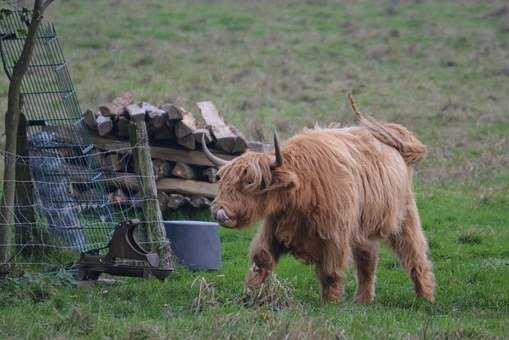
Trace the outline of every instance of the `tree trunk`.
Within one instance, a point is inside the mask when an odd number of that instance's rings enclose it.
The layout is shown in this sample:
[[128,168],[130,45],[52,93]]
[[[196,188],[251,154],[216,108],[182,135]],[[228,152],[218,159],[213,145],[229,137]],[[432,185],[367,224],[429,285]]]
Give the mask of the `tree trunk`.
[[16,143],[20,112],[21,100],[20,96],[22,81],[32,57],[37,32],[45,9],[52,1],[35,0],[30,25],[19,60],[15,64],[10,81],[8,95],[8,104],[7,111],[5,115],[5,152],[4,181],[3,194],[0,209],[0,274],[9,272],[10,266],[10,244],[12,241],[14,217],[15,186],[16,170]]

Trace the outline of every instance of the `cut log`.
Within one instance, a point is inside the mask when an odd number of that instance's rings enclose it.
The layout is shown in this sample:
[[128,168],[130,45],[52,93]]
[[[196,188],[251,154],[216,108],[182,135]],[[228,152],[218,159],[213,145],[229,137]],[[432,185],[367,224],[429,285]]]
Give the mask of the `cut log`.
[[134,102],[134,94],[131,92],[125,92],[113,100],[113,104],[114,104],[117,110],[116,113],[120,115],[124,113],[126,107]]
[[100,136],[104,136],[109,134],[112,131],[113,125],[111,118],[100,115],[96,118],[97,127],[97,131]]
[[129,200],[129,198],[121,188],[118,188],[113,194],[110,198],[111,202],[120,204],[127,203]]
[[209,168],[205,168],[202,172],[203,177],[207,179],[208,182],[213,183],[217,182],[217,174],[218,170],[216,168],[212,167],[207,167]]
[[[152,158],[161,159],[176,162],[181,162],[194,165],[206,166],[210,167],[214,165],[206,156],[202,151],[190,151],[180,150],[166,147],[152,146],[150,148]],[[127,142],[114,139],[101,137],[94,134],[92,134],[92,142],[97,148],[105,151],[112,150],[119,150],[124,149],[126,153],[131,145]],[[217,156],[227,160],[235,158],[234,156],[218,152],[212,150]]]
[[250,141],[252,142],[248,142],[247,147],[249,150],[257,152],[270,152],[272,148],[273,147],[269,144],[263,143],[264,142]]
[[229,127],[231,130],[236,136],[235,143],[231,151],[232,151],[233,154],[239,154],[244,152],[247,148],[248,143],[240,131],[234,127],[230,126]]
[[162,192],[158,192],[157,195],[157,199],[162,210],[164,210],[168,204],[169,196],[167,193]]
[[160,159],[153,159],[153,164],[154,172],[156,179],[158,179],[164,177],[170,177],[172,174],[172,169],[173,169],[172,165],[169,161],[165,161]]
[[201,196],[193,196],[189,198],[189,204],[193,207],[198,209],[201,208],[206,208],[210,207],[210,201],[208,198]]
[[187,205],[189,201],[189,198],[182,196],[184,195],[176,194],[169,194],[166,202],[166,206],[168,209],[175,210],[180,208],[183,206]]
[[140,121],[145,119],[145,108],[142,102],[137,104],[133,104],[126,106],[126,110],[131,120],[137,122],[135,121]]
[[118,172],[123,170],[122,163],[122,161],[118,154],[114,153],[109,153],[101,156],[100,159],[102,170],[108,172]]
[[160,128],[151,128],[151,140],[156,141],[167,141],[175,139],[175,135],[172,127],[169,127],[169,126],[165,124]]
[[85,124],[88,128],[92,130],[96,130],[97,128],[96,116],[95,115],[93,111],[89,109],[87,109],[84,113],[83,115]]
[[148,116],[149,120],[149,124],[157,129],[163,128],[167,119],[167,112],[152,105],[147,103],[144,103],[144,105],[145,111]]
[[168,119],[171,120],[182,120],[184,111],[183,109],[173,104],[167,103],[160,105],[161,109],[167,112]]
[[122,114],[127,106],[133,103],[134,95],[130,92],[125,92],[113,100],[113,102],[102,105],[99,108],[100,113],[105,116],[118,116]]
[[205,137],[205,143],[208,144],[212,142],[213,140],[209,130],[204,128],[200,129],[198,129],[195,131],[193,135],[194,135],[196,143],[201,144],[202,140],[202,137]]
[[196,149],[196,140],[193,134],[191,134],[186,136],[178,138],[177,141],[178,144],[190,150],[192,150]]
[[192,167],[185,163],[179,162],[177,162],[173,168],[172,172],[171,172],[173,176],[180,178],[187,179],[193,179],[196,177],[196,173]]
[[209,101],[199,102],[197,104],[206,126],[211,132],[215,140],[215,146],[226,152],[231,153],[235,152],[239,153],[244,151],[247,144],[242,136],[237,136],[233,130],[226,124],[213,103]]
[[178,122],[177,123],[175,127],[175,134],[177,138],[181,138],[193,134],[196,129],[196,122],[192,113],[188,112],[183,112],[182,117],[182,119]]
[[123,138],[128,138],[129,136],[129,125],[130,123],[128,117],[124,116],[119,116],[117,122],[116,121],[117,127],[117,133],[118,137]]

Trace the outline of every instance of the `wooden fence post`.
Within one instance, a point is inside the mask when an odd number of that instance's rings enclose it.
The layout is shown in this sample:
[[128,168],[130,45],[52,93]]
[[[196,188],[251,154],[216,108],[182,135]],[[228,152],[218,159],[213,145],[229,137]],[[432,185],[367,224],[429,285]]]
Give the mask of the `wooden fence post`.
[[[29,168],[29,162],[28,158],[17,160],[16,167],[16,175],[15,198],[16,206],[15,210],[16,222],[16,229],[15,240],[18,247],[24,255],[31,255],[33,249],[30,243],[34,242],[38,244],[43,243],[41,237],[38,237],[35,229],[36,217],[36,213],[33,206],[34,202],[33,191],[34,190]],[[18,156],[23,157],[29,156],[28,150],[26,120],[24,114],[20,114],[17,136],[16,152]]]
[[151,155],[146,124],[143,116],[131,121],[130,141],[134,148],[133,153],[134,154],[137,173],[140,177],[140,189],[143,196],[143,210],[145,221],[144,225],[146,230],[147,241],[151,244],[152,250],[159,254],[161,260],[160,267],[166,267],[171,266],[171,249],[166,236],[162,215],[157,198],[157,191]]

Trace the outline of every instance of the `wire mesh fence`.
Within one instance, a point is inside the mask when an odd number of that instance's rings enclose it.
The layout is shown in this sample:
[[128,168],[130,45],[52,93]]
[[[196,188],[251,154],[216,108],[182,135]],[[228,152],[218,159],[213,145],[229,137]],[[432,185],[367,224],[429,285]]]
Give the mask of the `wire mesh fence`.
[[[20,122],[16,159],[16,185],[15,222],[13,226],[0,225],[0,228],[11,228],[13,236],[8,244],[2,245],[12,247],[10,261],[19,265],[46,267],[50,269],[69,264],[75,258],[77,253],[105,247],[110,239],[113,229],[121,222],[130,219],[139,219],[146,224],[153,221],[144,221],[142,207],[145,201],[157,199],[146,195],[141,188],[142,176],[125,174],[134,172],[133,151],[148,147],[137,144],[121,150],[111,148],[108,153],[114,152],[124,155],[117,160],[120,164],[113,164],[109,167],[101,163],[104,153],[95,148],[84,124],[81,110],[54,27],[49,23],[42,23],[37,34],[33,57],[23,80],[21,93],[23,117]],[[22,50],[30,18],[21,12],[13,12],[0,19],[0,51],[5,73],[9,79]],[[118,196],[115,190],[120,182],[127,195]],[[141,242],[147,242],[142,230],[137,234]],[[1,153],[4,159],[8,155]]]

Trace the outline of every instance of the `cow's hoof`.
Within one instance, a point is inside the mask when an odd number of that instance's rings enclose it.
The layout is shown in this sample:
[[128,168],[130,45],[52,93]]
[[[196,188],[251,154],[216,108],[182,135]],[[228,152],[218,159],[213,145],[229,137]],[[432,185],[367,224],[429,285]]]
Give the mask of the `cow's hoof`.
[[370,304],[373,302],[374,298],[374,296],[370,294],[357,294],[357,295],[355,298],[355,302],[359,304]]
[[332,287],[328,287],[323,290],[322,295],[322,299],[325,301],[330,302],[337,303],[339,304],[341,300],[341,290],[338,288]]

